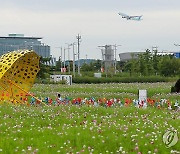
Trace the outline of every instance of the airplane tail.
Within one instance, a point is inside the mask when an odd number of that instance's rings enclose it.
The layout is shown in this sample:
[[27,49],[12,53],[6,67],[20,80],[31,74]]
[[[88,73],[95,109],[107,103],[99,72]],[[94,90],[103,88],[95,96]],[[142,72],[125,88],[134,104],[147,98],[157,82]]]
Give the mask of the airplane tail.
[[142,14],[139,18],[139,20],[142,20],[142,16],[143,16]]

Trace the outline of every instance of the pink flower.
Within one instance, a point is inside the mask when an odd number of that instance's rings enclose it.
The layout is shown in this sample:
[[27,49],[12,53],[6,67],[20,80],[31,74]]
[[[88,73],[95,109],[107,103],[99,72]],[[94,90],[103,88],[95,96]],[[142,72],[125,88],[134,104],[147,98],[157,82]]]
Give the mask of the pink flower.
[[137,145],[135,148],[136,151],[139,149]]

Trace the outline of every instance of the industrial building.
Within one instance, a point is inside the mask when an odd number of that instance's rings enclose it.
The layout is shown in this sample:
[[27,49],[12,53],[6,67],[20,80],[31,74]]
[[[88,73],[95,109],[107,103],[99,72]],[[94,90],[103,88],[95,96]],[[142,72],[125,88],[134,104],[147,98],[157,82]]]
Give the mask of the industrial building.
[[0,55],[4,54],[10,51],[18,50],[23,49],[34,50],[38,55],[43,57],[45,58],[50,57],[50,46],[43,44],[41,41],[42,38],[40,37],[25,37],[24,34],[10,34],[6,37],[0,37]]
[[107,73],[109,69],[114,67],[115,58],[114,57],[114,50],[112,45],[107,45],[103,46],[104,48],[105,49],[101,49],[102,54],[102,58],[104,62],[105,72]]

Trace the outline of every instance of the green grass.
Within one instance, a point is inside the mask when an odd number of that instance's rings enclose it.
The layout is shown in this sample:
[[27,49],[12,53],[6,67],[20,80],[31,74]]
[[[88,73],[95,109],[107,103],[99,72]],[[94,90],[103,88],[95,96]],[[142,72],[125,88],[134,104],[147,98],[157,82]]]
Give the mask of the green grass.
[[179,141],[174,147],[166,148],[162,140],[163,134],[169,129],[175,129],[180,133],[180,116],[179,112],[164,110],[158,110],[154,108],[142,109],[138,109],[130,107],[126,108],[113,108],[78,106],[66,106],[62,105],[57,107],[53,106],[46,106],[32,107],[22,106],[0,105],[0,150],[4,153],[68,153],[72,152],[74,153],[78,152],[91,153],[89,152],[98,153],[139,153],[137,152],[146,153],[151,150],[151,153],[170,153],[171,150],[179,150],[180,145]]
[[132,83],[102,84],[74,84],[70,86],[66,85],[54,84],[35,84],[31,91],[37,95],[39,97],[50,97],[54,99],[55,99],[57,92],[61,93],[62,97],[69,96],[67,97],[75,98],[79,97],[86,98],[84,97],[90,98],[88,97],[101,98],[118,98],[123,99],[127,97],[127,98],[138,99],[138,90],[141,89],[147,89],[148,95],[148,97],[156,99],[162,99],[160,98],[167,99],[171,99],[172,101],[179,100],[180,100],[180,95],[178,94],[171,94],[170,92],[171,88],[175,83],[170,82],[168,83]]
[[[164,108],[160,109],[149,107],[146,109],[139,109],[131,107],[112,107],[112,108],[85,106],[87,105],[79,106],[64,105],[56,106],[37,106],[39,107],[20,105],[16,106],[4,103],[0,105],[0,152],[5,153],[65,153],[83,153],[134,153],[161,153],[165,154],[175,150],[179,152],[180,143],[179,142],[172,147],[166,148],[162,138],[163,134],[168,130],[176,130],[180,133],[180,112],[174,111],[175,110],[169,111]],[[55,84],[35,84],[31,90],[37,97],[50,97],[55,99],[57,91],[61,93],[62,97],[68,96],[72,98],[82,97],[109,98],[133,98],[138,99],[138,89],[147,89],[148,93],[148,97],[157,99],[164,98],[172,100],[170,101],[180,100],[180,94],[170,94],[170,88],[175,83],[122,83],[120,84],[75,84],[71,86]]]

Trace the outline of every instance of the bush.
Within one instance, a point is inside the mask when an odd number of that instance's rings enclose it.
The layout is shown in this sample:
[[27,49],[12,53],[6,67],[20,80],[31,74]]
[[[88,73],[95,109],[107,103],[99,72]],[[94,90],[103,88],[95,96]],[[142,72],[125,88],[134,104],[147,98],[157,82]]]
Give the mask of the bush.
[[106,78],[104,77],[100,78],[90,77],[77,77],[73,78],[73,83],[84,83],[88,84],[95,83],[93,84],[104,83],[131,83],[138,82],[140,83],[147,82],[151,83],[156,82],[168,82],[172,80],[173,79],[170,79],[166,77],[158,77],[154,76],[156,77],[115,77],[109,78],[111,77]]

